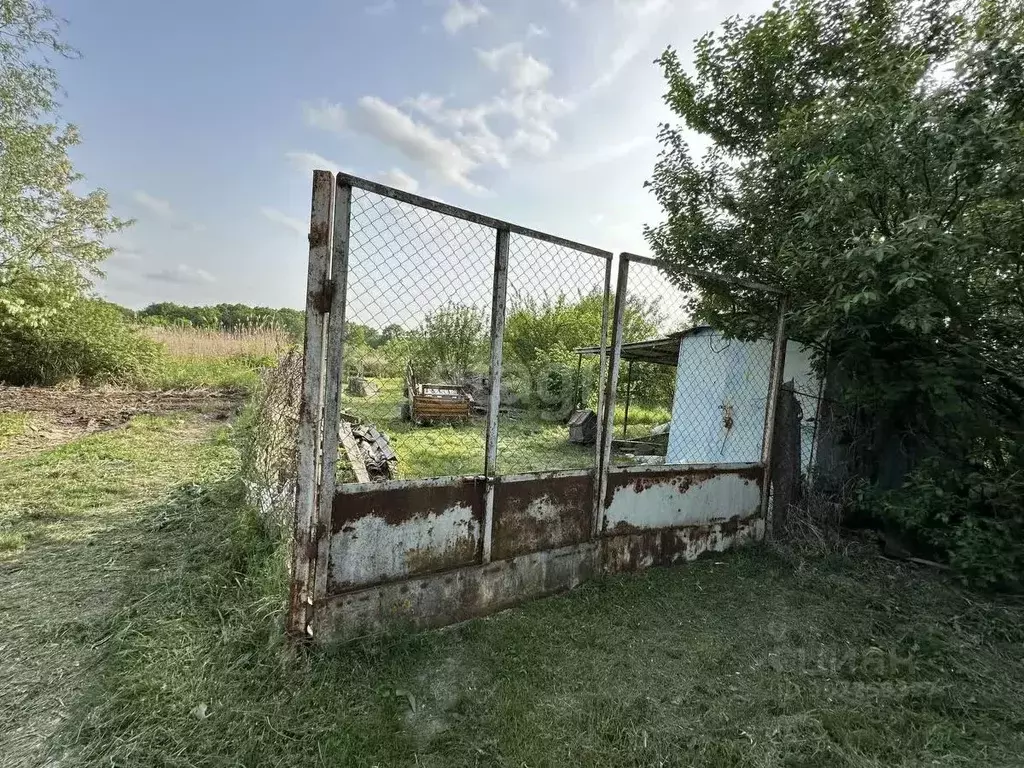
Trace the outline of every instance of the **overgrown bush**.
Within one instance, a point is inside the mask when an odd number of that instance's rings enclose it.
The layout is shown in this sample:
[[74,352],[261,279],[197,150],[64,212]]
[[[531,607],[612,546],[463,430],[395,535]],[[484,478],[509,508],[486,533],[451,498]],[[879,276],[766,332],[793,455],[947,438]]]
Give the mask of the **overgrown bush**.
[[129,385],[145,381],[161,363],[162,354],[158,345],[140,335],[115,306],[99,300],[80,298],[72,301],[59,312],[39,324],[7,327],[0,337],[0,380],[13,385],[52,385],[75,380],[85,384],[117,383]]
[[[828,371],[837,409],[852,426],[846,452],[852,472],[874,488],[865,498],[886,524],[919,540],[978,584],[1021,583],[1024,554],[1024,494],[1020,494],[1020,442],[1024,440],[1024,271],[1020,269],[1024,196],[1024,7],[1019,2],[886,0],[782,0],[759,17],[731,19],[696,43],[693,67],[685,67],[673,49],[660,58],[668,84],[667,103],[683,124],[662,129],[663,149],[650,184],[665,213],[665,223],[646,232],[651,246],[684,288],[693,285],[693,316],[740,338],[769,335],[778,311],[773,297],[716,280],[690,279],[691,270],[752,278],[785,289],[790,298],[786,325],[790,338],[812,347],[819,373]],[[696,150],[689,142],[694,130],[709,139]]]
[[963,578],[977,585],[1018,591],[1024,588],[1024,554],[1020,542],[1024,541],[1024,447],[1015,446],[1014,467],[996,467],[982,463],[952,466],[937,458],[926,459],[919,468],[910,473],[906,483],[898,490],[867,495],[864,501],[867,508],[898,525],[899,529],[914,538],[913,544],[931,549],[948,559],[949,563]]

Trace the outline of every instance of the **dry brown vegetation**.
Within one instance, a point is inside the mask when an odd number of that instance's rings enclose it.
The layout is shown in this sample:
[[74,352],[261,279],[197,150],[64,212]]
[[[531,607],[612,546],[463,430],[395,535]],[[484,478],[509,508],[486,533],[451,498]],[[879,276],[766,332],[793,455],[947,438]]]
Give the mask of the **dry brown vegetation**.
[[148,327],[143,330],[145,336],[164,345],[171,356],[181,358],[227,358],[235,356],[277,356],[285,352],[291,344],[291,338],[283,330],[271,328],[247,328],[230,331],[185,327]]

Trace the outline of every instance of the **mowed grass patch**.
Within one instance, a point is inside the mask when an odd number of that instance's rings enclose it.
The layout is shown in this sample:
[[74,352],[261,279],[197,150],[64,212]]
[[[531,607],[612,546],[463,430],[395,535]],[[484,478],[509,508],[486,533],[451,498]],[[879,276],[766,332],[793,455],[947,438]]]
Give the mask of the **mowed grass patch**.
[[21,412],[0,412],[0,451],[6,448],[12,439],[21,436],[25,431],[29,423],[29,414]]
[[52,740],[110,638],[120,584],[127,570],[135,566],[135,554],[148,534],[151,523],[144,511],[170,487],[183,481],[200,483],[234,465],[225,430],[208,420],[187,416],[158,417],[138,416],[123,428],[91,435],[59,447],[22,458],[0,461],[0,613],[4,616],[0,647],[0,749],[4,766],[41,765],[52,755]]
[[287,651],[279,633],[280,601],[272,598],[284,581],[269,547],[256,545],[231,508],[237,501],[222,489],[175,501],[166,526],[144,558],[146,568],[129,574],[120,621],[133,630],[115,632],[97,689],[83,700],[75,755],[85,764],[146,765],[504,766],[576,764],[590,766],[837,766],[1014,765],[1024,746],[1024,633],[1021,608],[967,596],[932,575],[871,561],[790,562],[762,549],[587,584],[569,595],[536,602],[441,632],[394,636],[302,652]]
[[[89,486],[70,507],[95,527],[75,544],[39,535],[21,553],[3,593],[20,624],[4,637],[3,683],[22,681],[3,701],[0,752],[11,765],[35,765],[60,755],[66,765],[171,766],[199,765],[508,766],[901,766],[1017,765],[1024,748],[1024,609],[1017,603],[964,593],[936,574],[871,558],[787,559],[761,548],[709,558],[689,565],[597,580],[565,596],[542,600],[440,632],[391,636],[323,649],[291,650],[280,633],[285,594],[284,547],[262,537],[234,476],[236,458],[223,430],[195,420],[139,420],[124,432],[91,436],[76,451],[93,469],[65,481]],[[50,505],[48,482],[23,476],[29,483],[20,508]],[[62,465],[76,452],[73,445],[34,468]],[[142,478],[137,487],[112,476],[126,473]],[[134,464],[119,464],[131,444]],[[71,714],[51,722],[66,704]],[[114,483],[121,503],[108,496]]]

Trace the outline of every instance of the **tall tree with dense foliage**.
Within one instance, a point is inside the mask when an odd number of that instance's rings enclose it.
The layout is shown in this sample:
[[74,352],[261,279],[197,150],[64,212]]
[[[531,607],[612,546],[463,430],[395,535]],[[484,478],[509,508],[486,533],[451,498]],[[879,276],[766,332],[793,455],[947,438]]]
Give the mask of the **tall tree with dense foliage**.
[[[646,232],[653,250],[670,265],[745,276],[787,288],[793,300],[787,320],[791,337],[815,347],[862,439],[850,448],[862,473],[880,489],[876,508],[981,581],[1021,583],[1024,572],[1024,413],[1024,263],[1024,5],[990,0],[958,3],[934,0],[786,0],[756,19],[732,19],[697,43],[694,65],[688,71],[672,49],[660,58],[668,83],[667,102],[683,124],[662,128],[663,151],[650,184],[665,213],[664,223]],[[692,308],[696,315],[741,336],[765,332],[775,309],[762,295],[704,281]]]
[[104,236],[121,228],[124,223],[109,215],[106,195],[101,191],[80,194],[71,188],[83,177],[74,170],[67,151],[80,141],[75,126],[62,123],[56,114],[59,83],[50,59],[75,54],[60,38],[60,25],[50,9],[35,0],[0,0],[0,330],[42,325],[82,294],[99,274],[99,266],[112,250],[103,244]]

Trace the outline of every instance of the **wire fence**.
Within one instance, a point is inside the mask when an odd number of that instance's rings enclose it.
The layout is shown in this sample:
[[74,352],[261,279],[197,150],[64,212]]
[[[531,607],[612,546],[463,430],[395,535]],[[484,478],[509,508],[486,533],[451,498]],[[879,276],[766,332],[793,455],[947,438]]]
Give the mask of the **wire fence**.
[[612,255],[364,182],[351,189],[340,403],[339,482],[506,474],[595,468],[599,462],[602,424],[611,428],[611,465],[745,463],[761,462],[773,360],[773,340],[737,341],[692,322],[687,309],[691,295],[653,260],[624,254],[625,293],[616,304],[620,359],[614,389],[615,407],[607,422],[603,409],[613,336]]
[[[569,424],[577,410],[592,411],[591,421],[596,423],[600,389],[602,349],[610,302],[608,283],[610,255],[581,250],[554,238],[506,229],[482,217],[477,221],[390,196],[389,191],[354,187],[351,196],[341,404],[342,452],[338,479],[343,482],[594,468],[597,462],[596,432],[571,440]],[[494,465],[486,465],[491,405],[496,405]],[[501,376],[492,382],[492,367],[499,347]],[[582,361],[578,347],[597,347],[597,354]],[[370,470],[368,478],[356,471],[364,458]],[[503,332],[492,325],[496,315],[502,319]]]
[[[507,308],[503,338],[502,410],[499,418],[497,471],[506,473],[595,467],[597,461],[596,428],[601,376],[601,351],[607,320],[609,301],[607,281],[608,260],[558,245],[519,235],[511,235],[509,252]],[[570,422],[579,412],[580,429],[569,430]],[[593,348],[594,354],[581,355],[580,348]]]
[[484,472],[485,419],[495,233],[491,228],[395,200],[371,191],[355,188],[352,193],[342,401],[343,420],[356,425],[359,437],[371,429],[384,436],[396,458],[388,473],[403,478],[475,474]]
[[762,339],[751,341],[729,340],[713,328],[693,323],[688,313],[689,295],[654,260],[624,255],[627,263],[619,278],[627,285],[623,306],[619,369],[611,455],[613,465],[749,463],[761,462],[772,370],[774,340]]

